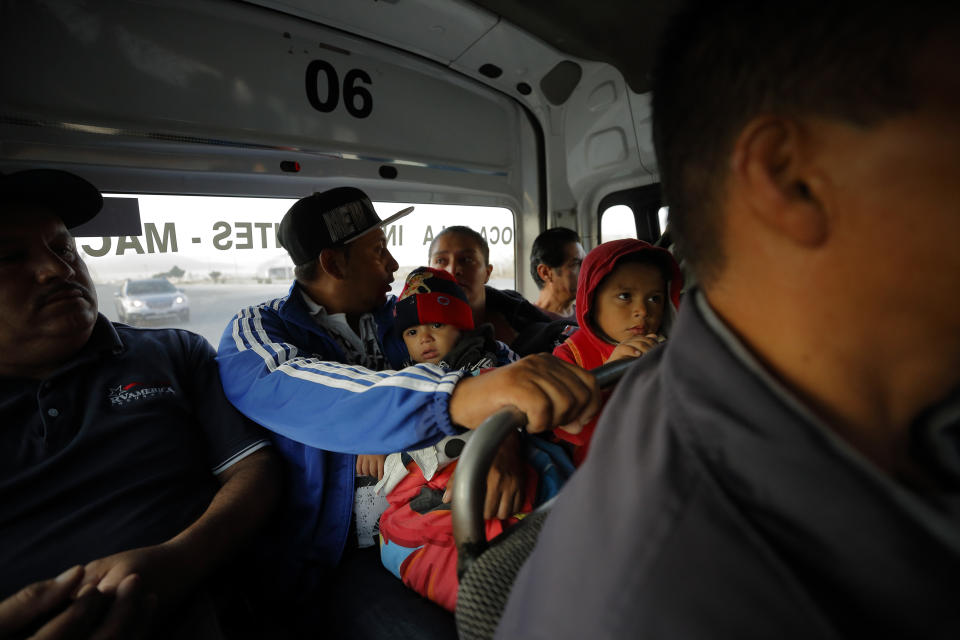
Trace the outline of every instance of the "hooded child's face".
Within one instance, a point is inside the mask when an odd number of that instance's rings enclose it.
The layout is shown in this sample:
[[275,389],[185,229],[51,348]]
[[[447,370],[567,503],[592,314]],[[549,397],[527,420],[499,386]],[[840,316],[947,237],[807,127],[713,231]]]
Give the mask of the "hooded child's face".
[[603,337],[616,344],[637,335],[655,334],[659,332],[667,299],[666,284],[659,268],[651,264],[628,262],[619,265],[602,281],[595,294],[593,305],[593,320]]

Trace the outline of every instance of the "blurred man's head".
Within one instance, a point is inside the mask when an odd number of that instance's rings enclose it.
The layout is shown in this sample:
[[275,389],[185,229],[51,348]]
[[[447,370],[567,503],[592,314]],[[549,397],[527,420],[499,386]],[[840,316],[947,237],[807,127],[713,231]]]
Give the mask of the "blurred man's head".
[[[933,1],[875,5],[841,2],[776,3],[744,0],[720,3],[697,2],[673,23],[660,50],[653,86],[653,129],[663,189],[680,250],[698,277],[709,303],[754,352],[834,424],[851,430],[896,431],[960,381],[960,307],[953,292],[960,291],[960,179],[960,5]],[[877,458],[857,437],[849,436],[863,451]]]
[[51,170],[31,170],[0,176],[0,371],[3,375],[42,377],[72,357],[90,338],[97,316],[97,301],[95,288],[68,228],[79,225],[93,217],[103,205],[100,195],[94,186],[73,174]]
[[[872,5],[845,2],[777,3],[758,1],[735,1],[722,3],[696,2],[674,21],[665,36],[653,78],[654,139],[665,198],[670,207],[671,228],[678,236],[682,252],[707,289],[722,269],[730,253],[723,232],[734,163],[743,157],[733,155],[739,141],[758,118],[797,124],[802,129],[805,122],[822,121],[845,127],[856,133],[884,135],[884,124],[911,118],[938,128],[933,110],[948,111],[956,103],[957,49],[948,45],[959,38],[957,4],[930,2]],[[797,176],[786,188],[817,198],[816,186]],[[868,181],[866,193],[860,184],[856,195],[871,196],[888,176],[859,176]],[[908,183],[914,166],[904,165],[895,182]],[[914,209],[913,198],[893,205],[903,214]],[[794,150],[799,155],[832,151],[801,147]],[[855,185],[845,183],[834,185],[848,192]],[[913,224],[901,228],[904,236],[910,232]],[[938,54],[931,51],[942,40]]]

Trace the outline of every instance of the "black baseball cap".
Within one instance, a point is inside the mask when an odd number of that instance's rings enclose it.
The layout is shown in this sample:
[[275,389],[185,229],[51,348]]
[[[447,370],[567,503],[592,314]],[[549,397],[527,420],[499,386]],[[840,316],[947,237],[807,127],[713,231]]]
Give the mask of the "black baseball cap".
[[379,218],[368,196],[359,189],[351,187],[339,187],[327,191],[315,193],[300,199],[288,210],[281,221],[277,236],[279,242],[289,253],[295,265],[306,264],[315,259],[323,249],[341,247],[359,238],[372,230],[383,227],[410,213],[415,207],[408,207],[383,220]]
[[78,226],[92,219],[102,208],[103,200],[99,190],[86,180],[74,174],[65,171],[52,169],[32,169],[6,174],[0,173],[0,205],[5,216],[11,205],[28,205],[48,208],[60,217],[66,227],[71,228]]

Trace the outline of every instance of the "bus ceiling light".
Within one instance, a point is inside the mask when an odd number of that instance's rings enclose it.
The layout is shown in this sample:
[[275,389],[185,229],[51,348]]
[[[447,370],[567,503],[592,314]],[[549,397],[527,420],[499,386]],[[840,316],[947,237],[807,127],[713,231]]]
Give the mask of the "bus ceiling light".
[[301,166],[299,162],[295,161],[283,161],[279,164],[282,171],[287,172],[297,173],[301,170]]

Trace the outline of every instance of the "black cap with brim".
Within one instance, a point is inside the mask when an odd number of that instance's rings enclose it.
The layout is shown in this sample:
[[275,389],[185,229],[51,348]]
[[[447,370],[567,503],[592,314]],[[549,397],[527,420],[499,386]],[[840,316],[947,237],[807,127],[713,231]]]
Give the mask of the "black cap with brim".
[[381,228],[410,213],[414,208],[408,207],[383,220],[378,217],[368,196],[359,189],[351,187],[340,187],[302,198],[289,209],[281,221],[277,236],[280,244],[288,251],[295,265],[306,264],[315,259],[323,249],[345,246],[377,228]]
[[0,174],[0,206],[3,216],[8,215],[12,205],[28,206],[48,209],[60,217],[67,228],[75,227],[92,219],[102,209],[103,201],[100,192],[90,183],[84,179],[66,171],[50,169],[31,169],[8,174]]

